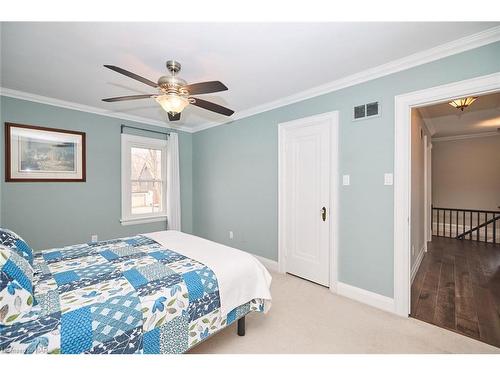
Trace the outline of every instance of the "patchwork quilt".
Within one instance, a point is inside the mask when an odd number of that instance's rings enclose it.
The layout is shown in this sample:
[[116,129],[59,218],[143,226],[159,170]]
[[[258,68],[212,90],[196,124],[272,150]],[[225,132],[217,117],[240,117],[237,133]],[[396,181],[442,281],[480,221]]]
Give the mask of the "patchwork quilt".
[[211,269],[201,263],[173,251],[144,236],[136,236],[124,238],[47,250],[35,254],[33,262],[34,274],[34,306],[12,326],[0,326],[0,352],[13,353],[182,353],[251,311],[264,311],[264,301],[256,299],[236,308],[223,317],[220,312],[220,303],[217,278]]

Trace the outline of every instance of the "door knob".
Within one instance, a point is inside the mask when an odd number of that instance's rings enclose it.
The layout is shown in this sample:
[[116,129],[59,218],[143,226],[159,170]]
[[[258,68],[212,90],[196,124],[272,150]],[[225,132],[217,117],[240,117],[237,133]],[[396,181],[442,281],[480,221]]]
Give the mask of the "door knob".
[[321,213],[322,217],[322,220],[325,221],[326,221],[326,207],[322,207],[322,215]]

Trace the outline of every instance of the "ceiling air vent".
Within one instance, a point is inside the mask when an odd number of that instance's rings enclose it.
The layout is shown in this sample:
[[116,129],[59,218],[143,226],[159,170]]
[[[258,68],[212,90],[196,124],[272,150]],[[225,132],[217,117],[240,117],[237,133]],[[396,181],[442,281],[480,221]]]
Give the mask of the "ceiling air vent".
[[379,116],[380,112],[379,102],[372,102],[366,104],[355,106],[353,112],[353,120],[358,120],[373,117]]

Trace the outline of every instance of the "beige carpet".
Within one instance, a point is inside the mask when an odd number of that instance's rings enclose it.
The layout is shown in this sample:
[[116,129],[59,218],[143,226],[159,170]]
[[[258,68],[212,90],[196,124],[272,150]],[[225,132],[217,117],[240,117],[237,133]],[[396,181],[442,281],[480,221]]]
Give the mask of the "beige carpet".
[[328,289],[289,275],[273,274],[272,294],[273,298],[273,306],[268,314],[251,313],[246,319],[246,337],[239,337],[236,333],[236,325],[232,325],[190,351],[190,353],[234,353],[243,354],[258,353],[262,354],[285,353],[500,353],[499,349],[472,339],[411,318],[405,319],[331,293]]

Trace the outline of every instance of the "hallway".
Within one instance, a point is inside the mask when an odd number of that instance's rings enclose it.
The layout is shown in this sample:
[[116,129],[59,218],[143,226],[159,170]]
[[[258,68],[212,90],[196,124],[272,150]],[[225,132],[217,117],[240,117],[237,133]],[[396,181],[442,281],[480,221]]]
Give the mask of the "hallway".
[[466,240],[458,240],[433,236],[432,241],[428,245],[428,251],[425,255],[411,287],[411,317],[457,332],[493,345],[500,347],[500,246],[486,243]]

